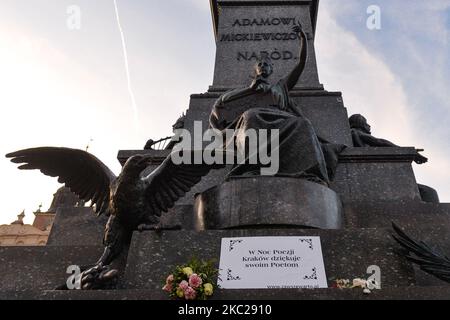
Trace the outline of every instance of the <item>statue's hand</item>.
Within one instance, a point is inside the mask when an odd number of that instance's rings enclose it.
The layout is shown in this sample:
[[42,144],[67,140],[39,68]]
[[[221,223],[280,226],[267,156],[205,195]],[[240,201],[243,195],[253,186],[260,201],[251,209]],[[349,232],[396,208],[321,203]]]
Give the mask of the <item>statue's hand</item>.
[[415,163],[420,164],[424,164],[428,162],[428,158],[427,158],[419,153],[418,151],[414,160]]
[[301,23],[299,21],[297,26],[296,24],[292,29],[293,32],[298,33],[304,33],[303,27]]
[[303,30],[301,25],[295,25],[292,29],[293,32],[297,33],[301,33]]
[[293,32],[299,34],[302,38],[307,39],[307,36],[302,26],[299,21],[298,25],[295,25],[292,29]]
[[252,82],[250,86],[251,89],[257,92],[265,91],[264,90],[264,85],[263,87],[264,81],[264,80],[258,77],[252,81]]

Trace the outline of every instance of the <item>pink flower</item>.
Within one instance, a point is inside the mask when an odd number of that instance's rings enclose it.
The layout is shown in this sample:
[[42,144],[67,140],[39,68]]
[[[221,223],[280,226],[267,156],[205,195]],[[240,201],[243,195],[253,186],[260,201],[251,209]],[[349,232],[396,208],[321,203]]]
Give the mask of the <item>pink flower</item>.
[[179,289],[180,288],[184,291],[189,287],[189,283],[187,281],[183,280],[179,285]]
[[202,279],[196,274],[192,274],[189,279],[189,284],[191,287],[195,289],[200,287],[202,284]]
[[193,288],[189,287],[187,288],[186,288],[184,292],[185,296],[185,299],[188,300],[195,300],[197,295],[196,291]]
[[174,280],[174,276],[173,275],[169,275],[166,280],[166,284],[172,284]]
[[173,288],[172,284],[167,284],[163,287],[162,291],[163,290],[170,293],[171,291],[172,293]]

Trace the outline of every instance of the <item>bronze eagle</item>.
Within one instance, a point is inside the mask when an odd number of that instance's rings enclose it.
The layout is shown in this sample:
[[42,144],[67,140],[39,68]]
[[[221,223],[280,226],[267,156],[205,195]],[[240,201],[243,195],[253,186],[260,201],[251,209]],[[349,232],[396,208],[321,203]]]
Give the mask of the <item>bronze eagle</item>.
[[130,241],[133,231],[154,230],[160,229],[160,216],[167,211],[208,173],[215,166],[205,165],[183,164],[177,165],[173,162],[170,156],[150,174],[144,176],[143,173],[152,163],[150,156],[136,155],[128,159],[118,177],[102,162],[93,155],[85,151],[75,149],[51,147],[42,147],[18,151],[5,155],[14,163],[21,164],[18,169],[25,170],[37,169],[47,176],[58,177],[58,182],[62,183],[83,200],[91,203],[97,215],[107,215],[109,219],[105,228],[103,242],[105,249],[103,254],[94,266],[82,272],[81,279],[82,289],[100,289],[117,277],[117,270],[112,270],[109,266],[114,259],[121,253],[125,245]]

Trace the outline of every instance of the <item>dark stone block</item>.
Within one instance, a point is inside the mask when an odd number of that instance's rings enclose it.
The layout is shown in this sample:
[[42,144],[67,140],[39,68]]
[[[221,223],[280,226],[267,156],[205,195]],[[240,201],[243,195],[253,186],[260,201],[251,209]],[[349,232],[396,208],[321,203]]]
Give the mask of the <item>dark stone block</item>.
[[325,92],[295,92],[291,94],[291,96],[297,105],[300,106],[305,116],[306,117],[311,120],[316,131],[317,135],[331,143],[342,144],[349,147],[353,146],[348,119],[348,115],[347,110],[344,106],[341,92]]
[[91,208],[85,207],[58,208],[56,215],[49,237],[47,245],[50,246],[79,246],[102,245],[104,231],[107,220],[107,217],[97,217]]
[[[211,7],[214,29],[215,35],[217,38],[217,29],[219,24],[220,10],[220,4],[227,2],[226,0],[211,0]],[[310,16],[312,24],[312,27],[315,33],[317,23],[317,19],[319,6],[319,0],[311,0]],[[234,2],[234,4],[239,3],[252,2],[253,4],[257,3],[262,5],[268,1],[266,0],[240,0],[236,1],[228,1],[229,2]],[[278,3],[283,4],[284,0],[274,0],[270,3]]]
[[[434,216],[430,218],[429,223],[420,224],[415,222],[413,218],[409,221],[403,221],[398,224],[411,238],[417,241],[423,241],[434,250],[448,256],[450,255],[450,225],[449,221],[443,221],[440,219],[434,219]],[[446,283],[422,271],[415,265],[415,270],[416,284],[420,286],[441,286]]]
[[363,163],[361,162],[375,163],[398,162],[411,163],[415,160],[417,153],[416,149],[413,147],[358,147],[354,148],[346,148],[340,156],[340,162],[345,163]]
[[329,229],[340,229],[342,225],[342,204],[337,194],[330,189],[319,184],[295,178],[265,177],[234,178],[199,195],[196,200],[196,227],[198,231],[216,229],[245,228],[262,228],[271,226],[298,227]]
[[185,124],[184,128],[193,134],[194,132],[194,121],[202,121],[203,130],[206,131],[209,127],[209,121],[210,117],[214,104],[221,94],[213,94],[207,93],[205,94],[199,94],[191,95],[189,108],[186,114]]
[[421,201],[421,198],[411,163],[416,152],[414,148],[348,148],[340,157],[340,161],[336,173],[336,177],[331,186],[341,197],[343,201],[370,201],[374,200],[385,201],[391,201],[412,200]]
[[410,227],[435,224],[440,226],[445,225],[450,226],[450,204],[435,204],[413,201],[391,201],[387,202],[381,201],[365,201],[361,202],[344,202],[345,224],[345,228],[390,228],[393,222],[400,226]]
[[[296,34],[292,34],[292,28],[299,19],[305,31],[309,36],[309,58],[304,72],[298,84],[302,88],[324,88],[319,82],[314,44],[314,34],[310,3],[308,2],[289,3],[281,1],[275,2],[266,2],[260,1],[256,7],[255,2],[241,1],[220,1],[220,8],[218,16],[216,43],[217,47],[214,80],[212,90],[240,87],[248,84],[249,77],[252,73],[257,57],[261,56],[262,52],[268,52],[274,63],[274,72],[272,78],[277,80],[287,75],[293,69],[299,58],[300,42]],[[269,19],[268,23],[264,21],[266,25],[244,25],[248,22],[253,22],[254,19],[261,20]],[[268,35],[270,39],[263,39]]]
[[[343,104],[341,93],[321,91],[293,91],[290,95],[297,105],[300,106],[304,114],[312,123],[318,135],[324,139],[332,143],[343,144],[349,146],[353,146],[348,119],[348,114]],[[192,95],[189,109],[186,116],[185,129],[193,133],[194,131],[194,121],[201,121],[203,124],[203,131],[207,130],[209,126],[209,119],[213,105],[220,96],[220,94],[203,94],[201,95]],[[245,103],[241,101],[237,109],[248,109],[252,107],[258,107],[267,106],[273,103],[271,100],[263,99],[246,99]]]
[[[282,236],[320,236],[321,238],[327,276],[329,279],[334,278],[353,279],[359,277],[367,277],[367,268],[372,265],[378,265],[382,271],[382,284],[383,288],[408,286],[414,284],[414,272],[412,267],[405,259],[394,252],[396,244],[392,239],[389,230],[383,229],[341,231],[335,230],[242,230],[195,232],[165,232],[158,234],[153,232],[139,233],[134,234],[132,244],[130,248],[124,282],[124,288],[131,289],[143,289],[160,290],[165,278],[175,266],[186,263],[194,256],[204,259],[219,259],[220,255],[221,239],[225,237]],[[249,298],[245,290],[235,292],[235,298],[240,299]],[[161,298],[164,298],[164,294],[161,290]],[[250,297],[257,300],[257,295]]]
[[[391,228],[392,222],[416,235],[418,240],[423,240],[427,239],[428,243],[433,246],[440,246],[446,253],[450,253],[450,247],[447,243],[448,235],[450,232],[450,204],[434,204],[412,201],[376,202],[356,202],[344,203],[344,208],[346,220],[345,224],[346,228]],[[415,266],[415,276],[417,285],[424,286],[444,286],[446,283],[422,271]],[[438,235],[442,234],[443,238]]]
[[[311,290],[301,289],[292,289],[282,290],[278,289],[270,290],[218,290],[211,300],[228,300],[233,301],[264,300],[304,300],[308,301],[317,300],[447,300],[450,295],[450,286],[446,285],[438,286],[423,287],[413,286],[399,288],[391,287],[373,291],[370,295],[363,294],[362,290],[358,289],[315,289]],[[113,291],[74,291],[4,292],[0,291],[0,300],[44,300],[57,301],[80,300],[108,300],[112,301],[131,300],[168,300],[167,295],[159,290],[117,290]]]
[[4,301],[23,300],[27,301],[32,300],[36,300],[40,294],[40,292],[38,291],[2,291],[0,288],[0,301]]
[[226,300],[250,300],[254,299],[261,300],[447,300],[450,293],[450,287],[446,286],[436,287],[419,287],[412,286],[408,287],[398,288],[391,287],[373,291],[368,295],[364,294],[361,289],[320,289],[308,290],[304,289],[298,290],[250,290],[246,291],[228,290],[221,291],[215,298]]
[[368,295],[364,294],[361,289],[320,289],[308,290],[304,289],[298,290],[248,290],[244,291],[230,290],[222,290],[214,299],[233,300],[250,300],[254,299],[261,300],[448,300],[448,295],[450,292],[450,286],[430,287],[421,287],[411,286],[400,288],[391,287],[373,291]]
[[133,301],[138,300],[160,300],[161,296],[153,290],[112,290],[90,291],[81,291],[77,290],[75,291],[48,291],[40,292],[36,297],[36,299],[41,300],[63,301],[72,300],[89,300],[100,301],[104,300],[115,301],[129,300]]
[[[411,164],[416,153],[414,148],[347,148],[340,156],[340,163],[337,169],[337,173],[331,187],[345,202],[378,201],[414,201],[420,203],[421,199]],[[193,205],[195,195],[210,189],[223,183],[232,166],[225,169],[213,171],[189,192],[184,198],[179,200],[178,205]],[[120,151],[119,156],[124,162],[130,156],[141,151]],[[156,159],[161,158],[161,152],[148,151],[149,154],[154,154]],[[148,173],[155,168],[149,168]],[[169,155],[169,152],[165,151],[165,155]]]
[[175,207],[169,210],[169,212],[165,213],[161,216],[161,224],[163,229],[183,229],[192,230],[194,229],[193,212],[193,205],[176,205]]
[[[332,189],[337,192],[347,205],[345,206],[346,227],[390,227],[391,221],[401,221],[409,219],[409,213],[415,213],[416,221],[427,221],[427,213],[440,212],[447,210],[439,206],[423,206],[411,165],[416,153],[414,148],[348,148],[341,155],[336,177],[332,185]],[[202,193],[223,183],[231,167],[226,169],[213,171],[207,176],[182,199],[176,204],[180,206],[193,206],[196,194]],[[172,218],[167,218],[174,220],[176,225],[182,221],[183,229],[192,229],[195,217],[191,208],[186,207],[181,211],[176,208],[177,213],[172,213]],[[121,151],[118,156],[125,161],[129,156],[142,151]],[[158,158],[163,159],[161,152],[153,151],[146,151]],[[169,155],[169,151],[165,151],[163,155]],[[379,209],[375,202],[380,202]],[[354,204],[358,205],[353,209]],[[361,202],[366,202],[366,206]],[[445,215],[442,219],[446,219]]]
[[449,283],[448,283],[433,276],[421,270],[418,266],[414,265],[414,269],[416,281],[417,286],[428,287],[436,287],[449,286]]
[[96,262],[104,250],[101,246],[86,246],[82,247],[68,246],[48,246],[46,247],[0,247],[0,263],[2,272],[0,272],[0,291],[29,291],[52,290],[61,285],[65,284],[69,276],[66,272],[67,268],[72,265],[90,265]]

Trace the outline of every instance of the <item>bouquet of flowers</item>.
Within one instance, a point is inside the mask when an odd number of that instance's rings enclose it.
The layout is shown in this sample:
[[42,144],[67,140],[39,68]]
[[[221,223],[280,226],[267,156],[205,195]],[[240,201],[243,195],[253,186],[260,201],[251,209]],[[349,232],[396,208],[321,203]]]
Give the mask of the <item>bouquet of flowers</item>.
[[338,279],[333,282],[332,287],[332,288],[345,289],[350,289],[359,288],[363,289],[364,294],[370,294],[374,288],[378,288],[379,287],[378,283],[377,283],[373,281],[369,281],[364,279],[356,278],[351,282],[350,280],[346,279]]
[[176,267],[172,273],[167,277],[165,285],[162,289],[168,293],[169,293],[170,297],[177,299],[192,300],[205,300],[212,296],[214,292],[213,278],[218,274],[218,270],[214,267],[214,263],[212,260],[207,262],[196,259],[192,259],[188,264]]

